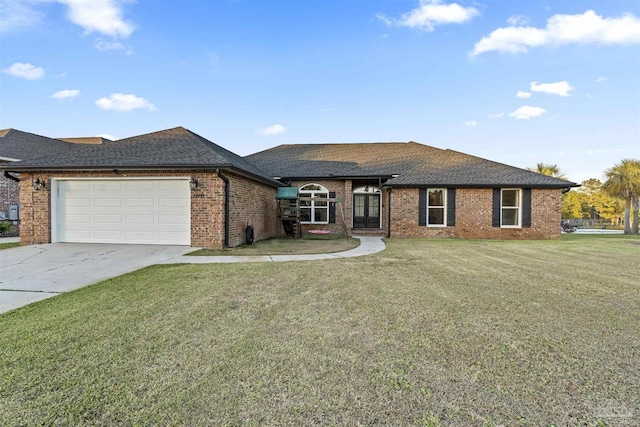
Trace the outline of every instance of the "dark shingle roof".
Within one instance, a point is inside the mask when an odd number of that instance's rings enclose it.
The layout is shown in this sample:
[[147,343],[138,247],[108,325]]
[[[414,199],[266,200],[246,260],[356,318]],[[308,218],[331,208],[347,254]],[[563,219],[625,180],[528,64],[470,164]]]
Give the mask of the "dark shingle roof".
[[74,144],[42,136],[13,129],[0,130],[0,157],[22,160],[35,159],[40,157],[57,155],[68,152],[74,148]]
[[[390,178],[385,185],[392,186],[465,186],[469,187],[506,186],[518,186],[556,188],[567,188],[577,184],[451,150],[445,150],[413,142],[405,143],[391,143],[283,145],[245,157],[273,176],[308,179],[315,178],[328,178],[385,177]],[[391,175],[399,175],[393,179]]]
[[9,167],[15,171],[25,170],[80,169],[134,169],[197,168],[212,169],[217,168],[234,169],[274,185],[281,185],[250,162],[235,154],[182,127],[160,131],[96,145],[87,145],[71,144],[75,149],[63,155],[42,157],[35,160],[14,163]]

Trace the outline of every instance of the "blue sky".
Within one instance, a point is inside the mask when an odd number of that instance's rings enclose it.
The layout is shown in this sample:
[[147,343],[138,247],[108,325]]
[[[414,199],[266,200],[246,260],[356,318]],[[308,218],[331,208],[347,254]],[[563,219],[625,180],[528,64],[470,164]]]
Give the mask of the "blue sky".
[[627,0],[468,1],[429,0],[307,1],[225,0],[217,1],[99,0],[0,0],[0,128],[13,128],[53,137],[105,135],[122,138],[181,125],[243,156],[284,143],[416,141],[442,148],[448,148],[520,167],[534,166],[538,162],[557,164],[573,181],[602,177],[602,171],[624,158],[640,158],[640,2]]

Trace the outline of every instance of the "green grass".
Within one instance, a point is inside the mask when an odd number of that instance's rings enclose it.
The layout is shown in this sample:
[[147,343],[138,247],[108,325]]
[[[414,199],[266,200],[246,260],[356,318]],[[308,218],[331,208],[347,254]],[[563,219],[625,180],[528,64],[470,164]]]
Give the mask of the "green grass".
[[18,242],[11,242],[7,243],[0,243],[0,250],[5,249],[7,249],[19,246],[21,244]]
[[286,237],[276,238],[256,242],[251,245],[242,245],[238,247],[230,248],[223,250],[212,250],[204,249],[193,252],[187,255],[202,256],[246,256],[269,255],[312,254],[340,252],[355,248],[359,245],[359,239],[347,238],[343,235],[309,235],[305,234],[302,238],[290,238]]
[[390,240],[386,251],[363,258],[286,263],[154,266],[0,315],[0,425],[294,425],[557,426],[638,425],[640,420],[640,239],[595,236],[565,237],[559,241]]

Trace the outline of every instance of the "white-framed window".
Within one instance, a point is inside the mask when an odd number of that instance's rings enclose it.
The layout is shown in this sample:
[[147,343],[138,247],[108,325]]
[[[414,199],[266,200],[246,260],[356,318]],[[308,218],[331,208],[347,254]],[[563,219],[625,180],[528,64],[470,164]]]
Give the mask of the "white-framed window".
[[442,188],[427,189],[427,206],[426,210],[427,218],[426,224],[429,226],[441,227],[446,226],[446,198],[447,190]]
[[500,221],[501,227],[510,228],[517,228],[521,227],[522,221],[522,189],[501,189],[501,219]]
[[[300,205],[300,219],[301,223],[312,224],[327,224],[329,221],[329,201],[315,200],[314,199],[329,199],[329,192],[327,188],[318,184],[306,184],[299,189]],[[310,198],[310,200],[305,200],[302,198]]]

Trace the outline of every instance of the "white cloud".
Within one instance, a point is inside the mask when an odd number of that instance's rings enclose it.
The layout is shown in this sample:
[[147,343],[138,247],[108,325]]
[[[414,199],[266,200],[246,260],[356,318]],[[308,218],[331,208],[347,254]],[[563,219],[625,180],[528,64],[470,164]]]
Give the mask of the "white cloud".
[[502,112],[498,113],[489,114],[488,117],[490,119],[497,119],[502,118],[504,117],[504,113]]
[[557,95],[561,96],[566,97],[570,96],[570,92],[576,89],[570,85],[567,81],[560,81],[562,82],[548,83],[543,83],[539,84],[536,82],[530,82],[530,90],[534,92],[538,92]]
[[499,28],[490,33],[475,44],[471,55],[476,56],[486,52],[493,51],[507,52],[512,54],[526,52],[531,48],[548,45],[555,46],[570,44],[585,44],[589,43],[606,45],[617,44],[635,44],[640,43],[640,19],[631,13],[627,13],[615,18],[608,18],[597,15],[593,10],[588,10],[584,14],[570,15],[555,15],[549,18],[545,28],[539,28],[528,26],[515,26]]
[[527,25],[529,22],[529,18],[524,15],[513,15],[507,19],[507,23],[512,26],[518,26]]
[[287,130],[285,127],[279,124],[274,124],[276,125],[269,126],[262,130],[263,131],[258,132],[263,135],[274,135],[278,134],[283,133]]
[[98,38],[94,42],[94,47],[99,50],[103,51],[120,50],[125,50],[127,55],[133,54],[132,48],[120,42],[114,41],[108,41]]
[[39,79],[43,77],[45,73],[43,68],[35,66],[29,63],[22,63],[16,62],[9,67],[2,70],[4,73],[12,76],[29,80],[35,80]]
[[106,97],[98,99],[95,103],[99,107],[105,110],[111,110],[125,112],[137,109],[146,109],[150,111],[156,110],[156,106],[145,99],[131,94],[115,93],[106,98]]
[[9,31],[21,27],[28,27],[36,24],[41,20],[42,14],[35,7],[41,3],[58,3],[67,6],[67,17],[69,21],[83,28],[87,35],[94,32],[115,38],[128,38],[135,29],[133,24],[124,20],[123,15],[123,4],[130,0],[33,0],[25,2],[24,0],[0,0],[0,31]]
[[416,8],[404,14],[398,19],[389,18],[382,14],[375,15],[384,23],[391,26],[400,26],[421,29],[429,32],[434,31],[435,25],[452,24],[460,24],[469,20],[479,14],[478,10],[472,7],[464,7],[457,3],[445,4],[440,0],[420,0],[420,5]]
[[529,92],[521,91],[518,91],[516,94],[517,97],[522,99],[526,99],[531,97],[533,95]]
[[464,121],[465,126],[472,127],[474,127],[479,123],[475,120]]
[[17,0],[0,0],[0,33],[5,33],[24,28],[32,27],[40,22],[42,17],[42,14],[23,1]]
[[122,6],[123,0],[53,0],[68,7],[67,17],[70,21],[84,29],[86,34],[95,32],[116,38],[128,38],[135,29],[134,25],[124,20]]
[[522,106],[517,109],[509,114],[509,116],[514,118],[519,119],[527,120],[532,118],[539,117],[547,111],[543,108],[539,107],[526,106]]
[[604,76],[601,76],[599,77],[595,80],[598,84],[599,83],[604,82],[608,80],[608,77]]
[[66,90],[62,90],[58,91],[51,95],[51,98],[58,99],[62,99],[75,97],[75,96],[79,95],[80,91],[75,89],[72,90],[68,89],[64,89]]

